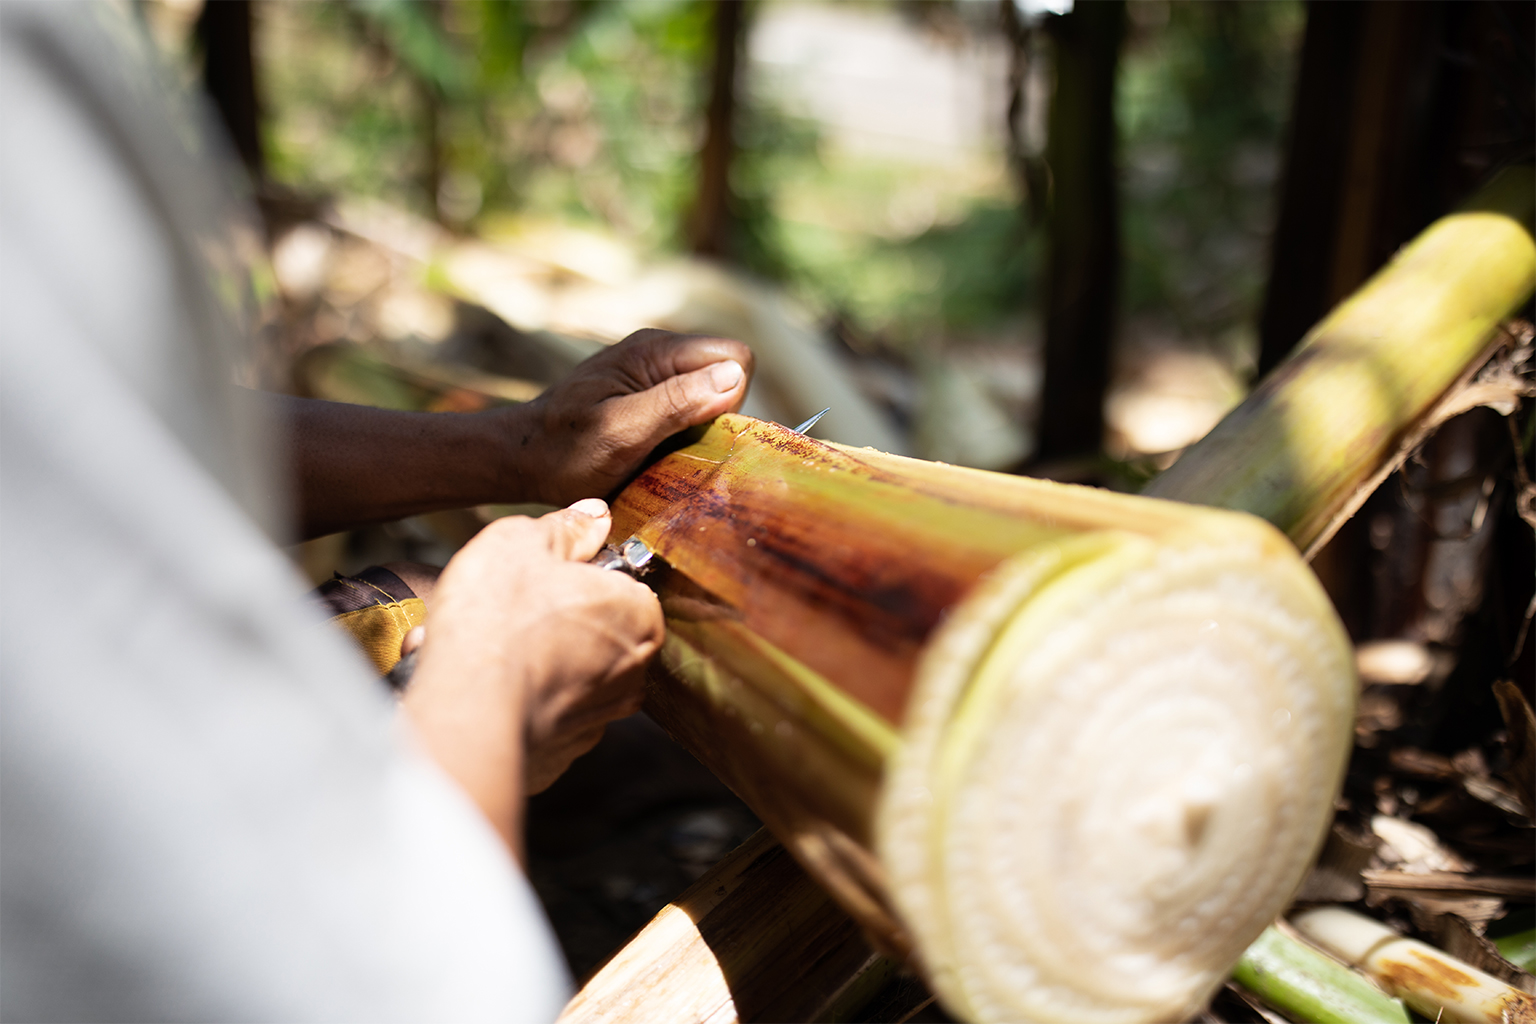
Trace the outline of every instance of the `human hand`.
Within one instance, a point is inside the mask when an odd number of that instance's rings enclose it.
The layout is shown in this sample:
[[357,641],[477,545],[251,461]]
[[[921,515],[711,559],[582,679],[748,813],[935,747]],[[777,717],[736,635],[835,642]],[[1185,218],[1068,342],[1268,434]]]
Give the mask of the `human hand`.
[[448,563],[436,586],[430,629],[420,649],[420,662],[402,704],[428,751],[484,811],[515,851],[520,848],[522,798],[551,784],[576,757],[595,746],[607,722],[634,713],[642,701],[641,667],[661,644],[664,628],[659,604],[650,590],[627,576],[586,564],[603,544],[611,522],[606,504],[593,498],[537,519],[510,517],[492,522]]
[[674,433],[740,408],[746,395],[754,364],[750,348],[736,341],[645,328],[583,362],[568,376],[523,409],[516,442],[529,459],[525,488],[540,500],[558,506],[583,497],[609,494],[631,474],[656,445]]

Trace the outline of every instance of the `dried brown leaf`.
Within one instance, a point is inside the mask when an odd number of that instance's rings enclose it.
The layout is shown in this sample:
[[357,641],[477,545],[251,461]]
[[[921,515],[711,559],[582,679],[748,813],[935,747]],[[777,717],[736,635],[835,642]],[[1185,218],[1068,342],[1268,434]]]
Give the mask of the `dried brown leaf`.
[[1521,804],[1525,816],[1529,821],[1536,812],[1536,797],[1533,793],[1533,781],[1536,777],[1536,714],[1520,690],[1512,681],[1505,679],[1494,683],[1493,690],[1508,731],[1509,768],[1504,775]]

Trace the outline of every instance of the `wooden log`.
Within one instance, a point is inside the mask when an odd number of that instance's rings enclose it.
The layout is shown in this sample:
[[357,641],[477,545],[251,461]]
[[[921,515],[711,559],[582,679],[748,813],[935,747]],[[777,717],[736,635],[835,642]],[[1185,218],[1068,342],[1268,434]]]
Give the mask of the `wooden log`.
[[839,1020],[860,1007],[895,969],[895,963],[875,953],[862,939],[857,925],[823,894],[768,832],[760,830],[664,909],[593,974],[561,1014],[560,1024],[664,1020],[670,1024],[734,1024],[738,1022]]
[[[798,859],[885,950],[920,966],[951,1010],[973,1019],[1137,1021],[1191,1013],[1289,899],[1324,834],[1349,742],[1354,683],[1346,640],[1319,589],[1284,538],[1250,517],[828,446],[762,422],[728,415],[695,443],[648,468],[615,502],[615,540],[637,534],[668,563],[656,581],[670,628],[647,706],[653,717],[746,799]],[[1341,495],[1371,479],[1386,452],[1437,398],[1416,355],[1414,372],[1401,374],[1357,320],[1350,331],[1320,333],[1306,362],[1221,452],[1248,450],[1285,468],[1282,479],[1339,515]],[[1463,346],[1441,347],[1432,369],[1449,385],[1482,347],[1492,305],[1507,313],[1536,281],[1536,245],[1509,217],[1471,213],[1442,221],[1370,287],[1403,300],[1399,270],[1422,292],[1448,291],[1467,300],[1460,319],[1423,294],[1411,297]],[[1274,446],[1267,435],[1325,399],[1343,402],[1325,369],[1345,378],[1371,367],[1373,395],[1398,386],[1401,400],[1366,403],[1352,445]],[[1301,513],[1273,478],[1246,473],[1249,491],[1214,477],[1213,501],[1256,492],[1304,544],[1328,518]],[[1515,267],[1489,268],[1469,232],[1482,231]],[[1389,318],[1383,325],[1401,335],[1417,321]],[[1446,236],[1463,263],[1444,257]]]

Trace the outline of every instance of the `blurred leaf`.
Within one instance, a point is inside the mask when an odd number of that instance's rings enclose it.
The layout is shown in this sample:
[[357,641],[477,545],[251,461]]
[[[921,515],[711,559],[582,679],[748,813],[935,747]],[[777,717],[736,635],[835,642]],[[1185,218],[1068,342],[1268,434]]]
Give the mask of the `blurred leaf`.
[[505,0],[480,0],[476,5],[479,19],[477,36],[481,77],[484,86],[495,86],[521,77],[524,54],[530,32],[526,16],[526,5]]
[[1295,58],[1305,13],[1296,2],[1244,3],[1233,0],[1176,0],[1165,5],[1141,5],[1131,14],[1166,11],[1166,23],[1134,31],[1122,59],[1117,102],[1124,183],[1124,307],[1129,314],[1153,311],[1169,316],[1186,338],[1211,341],[1254,322],[1263,286],[1273,202],[1280,163],[1281,130],[1288,111]]
[[471,86],[463,58],[449,41],[438,18],[423,0],[350,0],[351,5],[368,24],[377,30],[400,60],[418,78],[434,87],[440,95],[452,99],[462,98],[470,92]]

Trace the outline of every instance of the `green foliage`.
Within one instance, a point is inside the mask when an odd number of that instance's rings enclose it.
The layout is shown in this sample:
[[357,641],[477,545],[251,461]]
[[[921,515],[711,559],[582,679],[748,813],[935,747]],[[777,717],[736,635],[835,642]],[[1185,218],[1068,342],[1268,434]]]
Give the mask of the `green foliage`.
[[975,201],[951,222],[938,224],[909,237],[892,239],[792,221],[776,224],[778,244],[792,270],[791,280],[814,307],[834,311],[861,331],[882,336],[889,342],[910,350],[935,334],[988,331],[1014,320],[1030,303],[1043,237],[1030,231],[1017,204],[997,198]]
[[1033,274],[1042,254],[1043,234],[1032,231],[1019,204],[990,201],[976,204],[964,219],[952,225],[933,228],[906,243],[907,250],[932,257],[940,270],[936,290],[938,319],[944,324],[964,330],[988,327],[1017,315],[1019,309],[1034,305]]
[[710,43],[707,5],[694,0],[634,0],[622,3],[508,3],[501,0],[461,0],[441,5],[414,0],[329,0],[319,3],[264,6],[259,49],[268,101],[268,141],[275,177],[301,187],[384,198],[430,215],[437,212],[437,198],[421,192],[428,130],[434,123],[446,181],[467,181],[483,195],[482,210],[520,211],[598,222],[659,245],[673,239],[675,222],[691,195],[700,91]]
[[477,17],[475,37],[478,41],[478,56],[480,75],[479,87],[490,91],[520,79],[526,46],[531,32],[524,5],[503,0],[479,0],[474,6],[474,13]]
[[731,168],[731,211],[734,222],[733,255],[741,265],[767,278],[784,281],[793,279],[801,268],[782,241],[776,199],[783,183],[826,173],[820,154],[820,134],[815,123],[788,114],[768,102],[741,102],[735,121],[733,137],[738,149]]
[[[705,4],[688,0],[640,0],[595,5],[578,33],[538,71],[541,95],[548,99],[563,90],[586,96],[585,126],[602,141],[592,161],[580,164],[559,156],[538,166],[540,207],[603,223],[655,245],[676,245],[682,213],[692,199],[695,182],[698,123],[710,47],[709,11]],[[573,116],[564,125],[569,131],[577,122]]]
[[1184,337],[1214,341],[1250,334],[1261,297],[1283,132],[1305,11],[1293,0],[1254,3],[1231,0],[1177,0],[1131,4],[1133,30],[1122,55],[1117,106],[1124,173],[1125,312],[1132,314],[1156,311],[1171,319]]
[[416,0],[352,0],[350,6],[365,26],[381,39],[415,78],[446,98],[463,99],[469,94],[471,80],[466,61],[446,37],[439,19],[427,5]]
[[[1282,138],[1305,11],[1296,0],[1248,3],[1225,0],[1151,0],[1130,5],[1133,27],[1122,54],[1117,112],[1123,157],[1124,313],[1159,316],[1185,338],[1222,348],[1239,363],[1248,355],[1262,292]],[[996,331],[1039,303],[1044,244],[1002,188],[960,190],[954,182],[934,181],[930,191],[966,196],[963,206],[943,212],[935,226],[910,235],[877,227],[878,213],[797,218],[782,209],[759,229],[774,243],[776,270],[818,308],[831,308],[863,330],[909,345],[936,334]],[[844,212],[895,201],[914,169],[816,161],[803,145],[780,146],[780,156],[762,161],[774,184],[758,194],[819,190]],[[839,222],[862,219],[863,231]]]
[[340,4],[270,5],[258,8],[259,56],[267,109],[264,144],[272,177],[312,190],[332,190],[387,197],[401,203],[411,198],[408,185],[419,172],[419,134],[415,127],[416,101],[410,82],[394,72],[393,60],[374,47],[361,46],[347,9]]
[[[676,251],[684,246],[683,225],[696,193],[702,116],[713,45],[710,5],[699,0],[532,4],[466,0],[437,5],[415,0],[334,0],[314,4],[266,6],[259,45],[269,99],[268,140],[274,176],[301,187],[384,198],[429,215],[439,212],[437,198],[424,194],[426,103],[434,105],[444,181],[466,180],[482,192],[482,213],[514,212],[594,224],[631,237],[643,247]],[[947,194],[949,172],[868,161],[825,161],[817,126],[761,98],[745,81],[737,114],[731,184],[735,259],[752,272],[791,284],[815,307],[849,317],[863,330],[904,338],[945,325],[982,326],[1016,314],[1033,250],[997,182],[978,190],[992,201],[975,209]],[[910,196],[946,209],[910,227],[890,227],[887,207]],[[785,197],[791,193],[817,209],[851,211],[851,217],[797,219],[784,215]]]
[[[275,177],[305,188],[377,196],[472,229],[476,216],[510,212],[600,225],[652,250],[678,250],[696,189],[703,109],[712,55],[711,8],[702,0],[547,0],[535,4],[490,0],[329,0],[317,3],[260,5],[259,51],[268,103],[268,150]],[[1183,336],[1241,348],[1250,334],[1261,293],[1281,134],[1303,14],[1298,0],[1257,3],[1146,0],[1131,5],[1132,30],[1123,54],[1118,101],[1124,187],[1124,312],[1162,316]],[[735,131],[738,154],[732,170],[735,257],[749,270],[787,283],[815,308],[848,319],[858,330],[906,344],[941,333],[994,331],[1034,305],[1043,246],[1016,212],[1000,157],[993,177],[827,152],[815,123],[787,114],[744,80]],[[434,123],[446,204],[424,192],[427,125]]]

